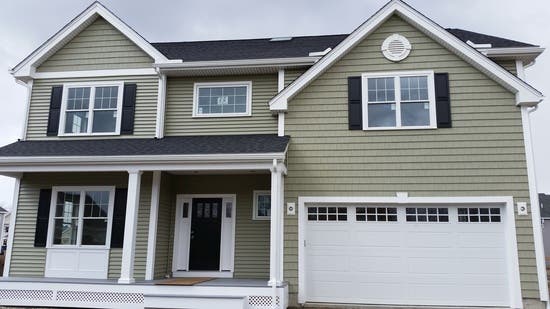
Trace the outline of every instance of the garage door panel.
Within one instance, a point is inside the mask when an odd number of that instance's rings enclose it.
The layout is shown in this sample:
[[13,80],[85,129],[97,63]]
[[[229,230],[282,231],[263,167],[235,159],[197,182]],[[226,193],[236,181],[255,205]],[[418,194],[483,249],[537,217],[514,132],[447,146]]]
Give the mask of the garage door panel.
[[398,222],[382,222],[355,221],[355,209],[348,210],[347,221],[329,222],[306,221],[305,273],[307,301],[318,302],[410,305],[473,306],[509,306],[507,267],[507,254],[503,211],[501,211],[501,222],[459,222],[457,208],[447,206],[449,222],[406,222],[405,207],[398,207]]

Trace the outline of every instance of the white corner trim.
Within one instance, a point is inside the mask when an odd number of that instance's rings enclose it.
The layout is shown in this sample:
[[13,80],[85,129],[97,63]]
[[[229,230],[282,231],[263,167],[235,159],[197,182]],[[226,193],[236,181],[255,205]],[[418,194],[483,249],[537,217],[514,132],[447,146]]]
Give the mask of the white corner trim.
[[153,174],[151,196],[151,201],[149,218],[148,235],[147,255],[146,260],[146,269],[145,280],[154,280],[154,268],[156,252],[157,231],[158,219],[160,196],[161,185],[161,181],[162,171],[154,171]]
[[157,75],[155,69],[151,68],[144,68],[142,69],[123,69],[101,70],[94,70],[72,71],[48,72],[36,72],[31,74],[30,77],[37,79],[69,78],[77,78],[100,77],[107,77],[130,76],[136,76]]
[[163,138],[164,136],[165,111],[166,95],[167,77],[164,73],[159,76],[158,85],[157,107],[156,124],[156,135],[155,133],[156,138]]
[[284,89],[285,85],[285,70],[283,69],[279,69],[278,72],[278,92],[280,92]]
[[399,196],[387,197],[334,196],[304,197],[302,196],[298,197],[298,297],[298,303],[302,304],[306,302],[307,297],[306,288],[307,281],[305,277],[306,257],[305,259],[306,224],[307,213],[305,209],[307,203],[327,203],[354,204],[358,203],[367,204],[392,204],[396,205],[411,204],[461,205],[474,204],[502,205],[506,207],[506,237],[508,257],[507,261],[508,275],[510,279],[509,285],[510,303],[510,308],[523,308],[520,280],[519,260],[517,248],[514,203],[513,197],[509,196],[497,196],[493,197],[489,196],[457,197],[406,197],[401,194]]
[[10,216],[10,220],[8,234],[7,249],[5,255],[5,259],[3,273],[3,277],[9,277],[11,262],[16,224],[17,210],[19,202],[19,194],[22,174],[18,174],[20,175],[15,175],[15,183],[13,195],[11,215]]
[[394,14],[397,14],[452,50],[458,55],[488,75],[509,90],[516,94],[516,104],[536,105],[544,98],[542,94],[534,88],[513,75],[466,43],[457,38],[440,26],[401,0],[392,0],[360,26],[330,52],[276,96],[269,101],[271,110],[286,110],[288,102],[291,99],[317,77],[323,73],[332,65],[358,44],[381,24]]
[[96,1],[66,25],[59,31],[17,65],[10,71],[15,77],[19,77],[30,76],[38,66],[62,46],[88,26],[99,16],[103,18],[113,26],[120,31],[130,40],[153,58],[155,63],[160,62],[168,62],[169,60],[140,35],[100,3]]
[[540,210],[536,179],[536,173],[532,143],[530,123],[529,115],[530,113],[529,107],[523,107],[522,105],[521,110],[524,139],[527,168],[531,211],[536,259],[539,290],[541,301],[549,302],[546,265],[544,249],[544,244],[542,236],[542,232]]
[[25,85],[27,89],[27,95],[25,104],[25,109],[24,120],[20,138],[24,141],[25,140],[26,140],[27,133],[28,127],[27,129],[28,124],[30,109],[32,94],[33,85],[33,81],[31,78]]
[[285,136],[285,112],[283,111],[281,111],[277,113],[278,121],[278,136]]
[[[252,81],[230,81],[226,82],[206,82],[194,83],[193,100],[193,104],[192,117],[197,118],[206,118],[229,117],[245,117],[252,116]],[[204,87],[206,88],[210,87],[212,88],[235,87],[239,87],[243,87],[242,86],[246,87],[246,111],[243,113],[220,113],[202,114],[198,112],[199,90]]]

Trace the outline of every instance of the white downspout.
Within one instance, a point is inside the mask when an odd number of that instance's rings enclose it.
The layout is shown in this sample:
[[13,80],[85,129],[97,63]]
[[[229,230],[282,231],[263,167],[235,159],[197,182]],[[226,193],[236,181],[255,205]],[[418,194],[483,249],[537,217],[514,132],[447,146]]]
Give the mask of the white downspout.
[[[550,309],[549,294],[547,282],[547,276],[544,249],[544,244],[542,236],[542,231],[540,209],[536,179],[536,175],[535,162],[532,141],[532,135],[530,121],[530,114],[537,110],[537,106],[531,108],[522,106],[521,110],[523,129],[525,149],[528,177],[531,212],[536,259],[538,283],[539,287],[540,300],[546,302],[547,309]],[[516,60],[516,64],[517,76],[523,80],[526,80],[523,64],[522,60]]]
[[[283,111],[279,111],[278,114],[278,136],[284,136],[285,134],[285,112]],[[284,84],[285,74],[285,70],[283,69],[279,69],[278,74],[278,92],[280,92],[284,89],[285,85]]]

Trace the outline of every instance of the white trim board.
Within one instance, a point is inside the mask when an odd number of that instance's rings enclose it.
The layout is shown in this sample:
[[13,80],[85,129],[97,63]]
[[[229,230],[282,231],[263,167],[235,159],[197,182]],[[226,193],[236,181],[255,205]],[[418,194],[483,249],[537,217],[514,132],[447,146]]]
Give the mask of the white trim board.
[[355,30],[337,46],[308,70],[282,91],[269,101],[271,111],[287,110],[289,101],[302,90],[363,40],[394,14],[398,14],[402,18],[450,50],[509,90],[516,94],[516,105],[536,105],[545,98],[542,94],[524,81],[515,76],[467,44],[451,34],[446,30],[401,0],[392,0]]
[[306,302],[306,287],[305,270],[306,268],[305,249],[304,245],[307,238],[306,231],[306,218],[307,220],[306,204],[313,203],[348,204],[372,204],[379,205],[383,204],[396,205],[405,205],[409,204],[426,205],[434,204],[443,206],[446,205],[478,205],[482,204],[489,205],[503,205],[506,209],[506,243],[509,244],[507,250],[509,258],[507,262],[508,268],[509,284],[510,308],[523,308],[520,279],[519,260],[517,248],[517,239],[516,234],[514,204],[513,197],[501,196],[503,197],[489,197],[485,196],[473,197],[409,197],[407,193],[397,193],[396,197],[364,197],[342,196],[298,197],[298,302],[302,304]]
[[96,20],[97,17],[102,17],[150,56],[155,63],[162,62],[172,62],[156,49],[145,39],[113,13],[96,0],[93,4],[92,4],[55,34],[51,37],[11,70],[10,73],[19,79],[27,78],[34,74],[37,67],[79,33]]

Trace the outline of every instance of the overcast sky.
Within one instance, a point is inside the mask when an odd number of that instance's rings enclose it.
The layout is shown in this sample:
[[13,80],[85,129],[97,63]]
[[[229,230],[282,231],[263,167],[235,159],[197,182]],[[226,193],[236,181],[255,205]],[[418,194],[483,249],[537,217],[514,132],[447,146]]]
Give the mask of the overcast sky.
[[[149,41],[175,41],[250,38],[349,33],[388,1],[384,0],[284,0],[263,1],[253,0],[138,1],[103,0],[104,4]],[[20,136],[24,119],[25,88],[15,83],[8,70],[30,53],[94,1],[87,0],[0,0],[0,146],[16,141]],[[550,27],[550,0],[409,0],[407,2],[444,27],[460,28],[536,44],[545,47],[550,46],[550,37],[547,32]],[[540,192],[550,193],[550,107],[544,102],[532,117],[538,187]],[[544,73],[550,72],[550,50],[538,58],[536,65],[526,70],[528,81],[546,95],[550,95],[550,85]],[[0,204],[10,207],[13,194],[13,179],[0,176]]]

